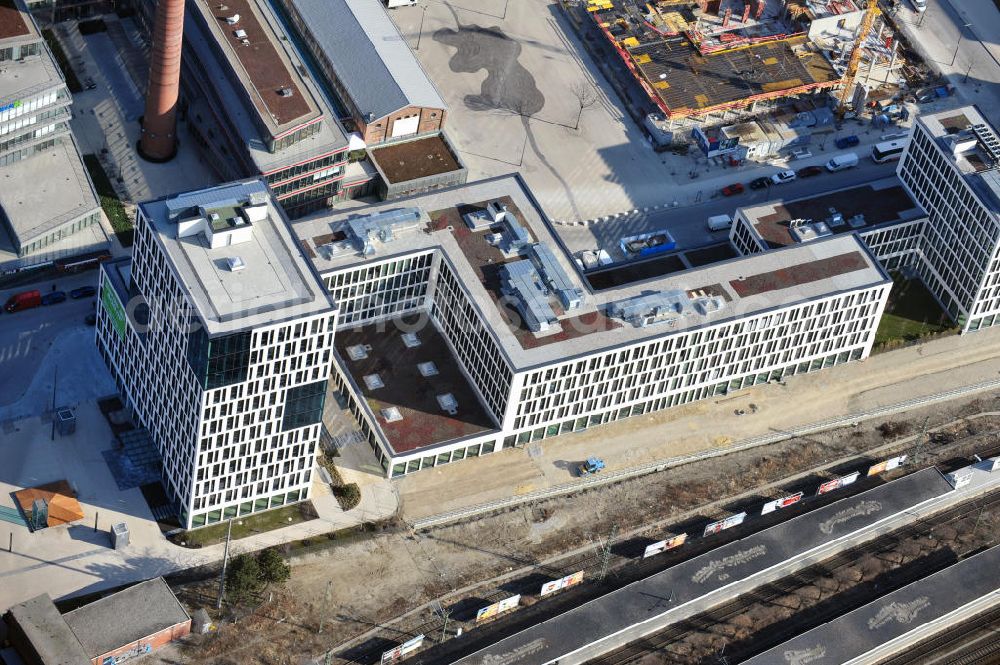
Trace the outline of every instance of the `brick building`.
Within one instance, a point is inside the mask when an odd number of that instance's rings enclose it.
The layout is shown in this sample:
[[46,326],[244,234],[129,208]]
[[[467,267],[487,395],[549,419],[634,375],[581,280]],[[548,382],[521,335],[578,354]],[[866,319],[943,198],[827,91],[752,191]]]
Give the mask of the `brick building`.
[[370,145],[386,141],[442,131],[448,113],[444,101],[408,46],[381,3],[368,0],[280,0],[282,5],[331,86],[344,105],[365,142]]

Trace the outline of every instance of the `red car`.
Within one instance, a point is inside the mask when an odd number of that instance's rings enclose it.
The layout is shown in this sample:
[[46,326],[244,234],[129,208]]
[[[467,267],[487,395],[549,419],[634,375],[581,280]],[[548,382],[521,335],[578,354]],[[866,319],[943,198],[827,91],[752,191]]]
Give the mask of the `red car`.
[[823,172],[823,168],[819,166],[808,166],[798,170],[796,173],[797,177],[801,178],[810,177],[814,176],[819,175]]
[[743,193],[745,190],[743,183],[734,183],[729,185],[722,188],[721,193],[725,196],[731,196]]

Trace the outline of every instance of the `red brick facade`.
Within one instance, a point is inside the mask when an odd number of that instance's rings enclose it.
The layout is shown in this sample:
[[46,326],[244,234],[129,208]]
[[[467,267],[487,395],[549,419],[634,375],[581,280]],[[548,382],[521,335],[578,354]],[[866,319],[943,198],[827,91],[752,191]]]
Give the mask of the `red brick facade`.
[[408,107],[386,117],[376,119],[366,124],[358,123],[363,138],[368,145],[376,144],[392,138],[401,138],[392,136],[392,128],[396,121],[419,116],[417,134],[408,134],[412,136],[441,130],[445,124],[446,111],[442,109],[419,107]]
[[147,637],[123,646],[108,653],[96,657],[91,660],[92,665],[120,665],[159,648],[174,640],[182,638],[190,633],[191,622],[189,618],[186,622],[167,628]]

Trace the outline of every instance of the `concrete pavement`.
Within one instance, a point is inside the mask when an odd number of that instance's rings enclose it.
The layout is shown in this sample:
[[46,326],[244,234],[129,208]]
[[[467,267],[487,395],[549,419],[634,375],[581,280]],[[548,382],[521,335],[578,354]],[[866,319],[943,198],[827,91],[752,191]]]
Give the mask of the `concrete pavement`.
[[[960,0],[928,0],[926,12],[918,13],[908,3],[901,3],[900,8],[892,19],[931,68],[941,73],[956,89],[956,94],[962,104],[977,104],[985,116],[995,125],[1000,125],[1000,47],[997,43],[997,37],[1000,33],[1000,15],[994,3],[989,0],[964,1]],[[936,110],[922,105],[923,112]],[[947,106],[958,105],[954,99]]]

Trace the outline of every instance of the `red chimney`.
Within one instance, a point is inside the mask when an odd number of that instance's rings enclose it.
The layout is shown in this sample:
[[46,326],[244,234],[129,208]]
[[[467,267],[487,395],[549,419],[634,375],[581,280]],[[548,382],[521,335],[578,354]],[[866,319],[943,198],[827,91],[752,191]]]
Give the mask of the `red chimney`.
[[151,161],[169,161],[177,152],[176,129],[176,115],[179,87],[185,0],[158,0],[154,29],[145,111],[139,148],[140,155]]

